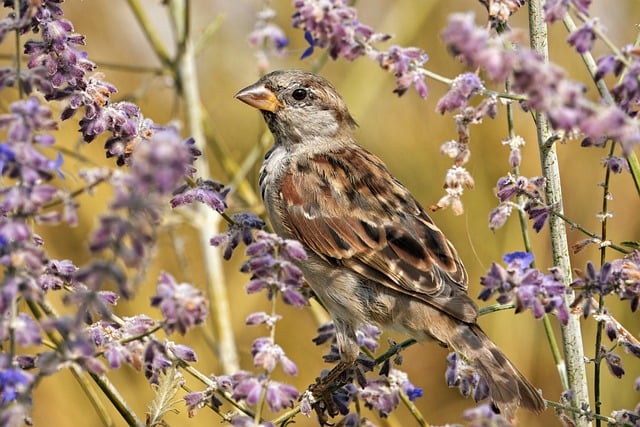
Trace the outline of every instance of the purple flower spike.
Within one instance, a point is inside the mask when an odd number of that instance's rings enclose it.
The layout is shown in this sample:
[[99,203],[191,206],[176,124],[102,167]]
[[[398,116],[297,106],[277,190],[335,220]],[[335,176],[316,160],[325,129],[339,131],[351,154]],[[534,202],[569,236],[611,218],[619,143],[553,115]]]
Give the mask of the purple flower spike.
[[252,277],[246,289],[248,293],[254,293],[266,289],[270,300],[276,292],[280,292],[285,303],[298,307],[302,307],[308,303],[306,298],[301,292],[303,277],[301,270],[294,263],[307,258],[299,242],[283,239],[274,234],[259,231],[256,235],[256,241],[247,247],[247,254],[251,258],[243,264],[241,271],[251,273]]
[[488,300],[491,296],[496,295],[498,303],[505,304],[513,301],[516,306],[516,313],[530,309],[536,319],[540,319],[547,313],[555,312],[559,319],[564,325],[568,321],[569,311],[565,304],[564,295],[567,289],[562,280],[562,276],[557,269],[551,269],[549,274],[544,274],[538,270],[528,267],[533,261],[533,255],[525,252],[516,252],[504,255],[504,260],[508,267],[505,268],[493,262],[486,275],[481,278],[481,283],[484,288],[479,295],[479,299]]
[[161,273],[157,288],[157,294],[151,298],[151,305],[160,308],[165,319],[164,324],[165,329],[169,334],[177,330],[180,334],[184,335],[188,329],[203,322],[208,314],[208,306],[207,301],[202,292],[191,285],[186,283],[177,283],[172,276],[166,273]]

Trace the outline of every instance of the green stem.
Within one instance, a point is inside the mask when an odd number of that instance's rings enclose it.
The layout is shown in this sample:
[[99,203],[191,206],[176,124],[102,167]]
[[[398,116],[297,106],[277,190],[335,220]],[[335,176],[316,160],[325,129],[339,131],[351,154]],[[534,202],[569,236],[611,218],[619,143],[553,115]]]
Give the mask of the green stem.
[[[114,426],[113,421],[100,401],[97,395],[82,375],[82,370],[77,366],[72,364],[70,369],[73,375],[91,403],[105,426]],[[30,300],[26,300],[27,305],[36,320],[42,321],[45,316],[53,318],[58,317],[53,308],[44,301],[38,304]],[[125,420],[137,420],[135,414],[131,409],[127,407],[125,402],[119,394],[111,395],[109,389],[109,393],[105,393],[109,399],[118,409]],[[55,350],[60,352],[63,345],[61,339],[51,331],[45,331]],[[129,422],[129,425],[143,425],[138,420],[138,424]],[[121,400],[119,403],[118,398]]]
[[[600,349],[602,342],[602,338],[604,326],[604,321],[600,320],[597,323],[595,343],[594,344],[595,350],[594,355],[594,403],[596,416],[601,414],[601,375],[602,359]],[[605,168],[605,177],[603,185],[602,212],[601,234],[604,242],[607,236],[607,229],[608,217],[605,215],[608,210],[609,188],[611,173],[610,168]],[[605,311],[604,303],[604,296],[600,293],[598,304],[598,312],[601,316]],[[606,262],[606,246],[603,246],[600,251],[600,267]],[[616,144],[612,140],[609,152],[609,157],[613,156]],[[601,427],[601,419],[596,419],[596,426]]]
[[402,390],[399,394],[400,399],[403,403],[406,406],[417,421],[420,426],[425,427],[429,427],[429,425],[426,421],[423,416],[414,403],[408,397]]
[[[588,407],[589,401],[581,327],[578,316],[571,315],[566,326],[561,325],[562,344],[565,356],[569,386],[574,394],[572,405],[578,408]],[[545,187],[546,205],[554,206],[559,213],[563,213],[559,165],[555,145],[544,147],[544,143],[548,140],[551,135],[550,126],[547,118],[544,114],[536,112],[535,117],[538,141],[543,175],[547,183]],[[570,306],[575,297],[573,290],[568,287],[572,280],[572,274],[565,226],[562,220],[555,215],[550,218],[549,223],[551,235],[551,247],[554,266],[558,267],[564,278],[564,282],[567,286],[566,305]],[[532,50],[538,53],[548,60],[548,40],[547,29],[544,19],[543,0],[529,0],[529,7],[530,41]],[[574,416],[574,421],[578,427],[585,427],[591,425],[587,418]]]
[[[220,249],[211,245],[209,241],[211,236],[217,234],[220,227],[221,216],[204,204],[196,204],[196,221],[195,226],[197,230],[207,278],[206,283],[210,300],[212,305],[211,318],[216,336],[216,353],[219,358],[224,373],[236,372],[239,368],[239,362],[232,325],[230,306],[222,263],[222,254]],[[176,64],[176,87],[180,89],[180,94],[183,100],[188,132],[194,139],[198,149],[205,154],[196,160],[195,166],[201,176],[206,177],[213,177],[206,156],[206,140],[203,124],[203,118],[202,103],[199,94],[199,88],[194,47],[189,34],[178,34],[175,38],[181,42],[177,49],[182,52]],[[174,5],[174,11],[183,10],[184,13],[173,12],[172,16],[173,20],[181,21],[188,18],[188,7],[184,5]],[[187,32],[190,26],[185,22],[176,22],[173,27]],[[171,3],[189,2],[187,0],[175,0]],[[229,217],[225,216],[226,220],[230,221]]]
[[173,61],[165,48],[163,43],[160,38],[153,25],[144,11],[144,7],[139,0],[126,0],[145,36],[152,47],[156,55],[162,64],[168,68],[172,68]]
[[70,368],[71,373],[87,396],[90,402],[104,426],[109,427],[115,427],[115,423],[104,406],[100,401],[99,397],[81,370],[75,365],[71,365]]
[[89,375],[102,391],[120,414],[129,426],[143,427],[145,424],[135,416],[135,412],[127,405],[126,400],[122,397],[118,391],[106,377],[97,375],[93,373],[89,372]]
[[[571,413],[578,417],[583,418],[587,418],[592,417],[598,420],[605,421],[608,425],[613,426],[620,426],[621,424],[617,422],[614,418],[608,417],[601,415],[596,415],[582,409],[574,407],[571,405],[566,405],[553,401],[545,400],[548,407],[554,408],[558,410],[563,410]],[[629,424],[623,424],[626,426]]]
[[[607,105],[614,105],[614,100],[603,78],[596,81],[595,77],[597,70],[597,64],[590,51],[580,54],[587,69],[594,81],[600,95]],[[631,151],[625,154],[629,165],[630,171],[637,193],[640,194],[640,163],[635,151]],[[569,33],[574,31],[578,28],[570,15],[566,14],[563,23]],[[613,49],[621,60],[625,58],[613,45]],[[639,35],[635,42],[636,47],[640,42],[640,35]],[[600,36],[606,42],[608,38]]]

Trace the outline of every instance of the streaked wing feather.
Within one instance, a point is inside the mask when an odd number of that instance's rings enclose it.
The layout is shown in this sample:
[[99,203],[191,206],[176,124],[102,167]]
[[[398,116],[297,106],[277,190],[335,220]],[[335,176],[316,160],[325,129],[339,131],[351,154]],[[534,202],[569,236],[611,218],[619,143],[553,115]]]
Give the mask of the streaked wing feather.
[[[317,155],[305,160],[304,168],[292,166],[282,180],[283,196],[288,195],[284,208],[284,223],[301,242],[325,260],[350,268],[364,277],[400,292],[414,296],[465,322],[474,322],[477,315],[476,307],[466,294],[467,286],[466,272],[453,247],[407,190],[393,178],[379,159],[368,151],[343,148],[338,152]],[[315,181],[319,176],[332,183],[349,183],[342,186],[336,185],[330,188]],[[296,173],[311,167],[312,173]]]

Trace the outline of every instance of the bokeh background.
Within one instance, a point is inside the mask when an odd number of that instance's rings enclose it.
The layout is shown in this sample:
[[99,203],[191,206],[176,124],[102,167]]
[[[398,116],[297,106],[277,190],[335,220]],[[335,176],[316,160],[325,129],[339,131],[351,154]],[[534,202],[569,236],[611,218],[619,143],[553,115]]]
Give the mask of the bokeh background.
[[[440,144],[457,136],[452,118],[435,113],[435,104],[447,86],[429,80],[430,96],[424,101],[412,90],[400,98],[393,94],[394,80],[375,63],[363,57],[353,62],[329,60],[320,71],[339,89],[359,125],[358,136],[362,144],[385,160],[389,168],[426,207],[441,198],[443,177],[451,161],[439,153]],[[214,179],[228,183],[231,179],[222,166],[223,159],[241,163],[262,137],[265,128],[259,113],[232,98],[236,91],[260,77],[254,49],[246,41],[264,1],[255,0],[192,0],[192,35],[197,38],[214,19],[220,24],[198,57],[198,77],[211,147],[205,154]],[[86,35],[89,58],[98,63],[100,72],[119,89],[118,98],[136,100],[146,116],[159,123],[183,121],[182,110],[170,77],[150,71],[161,67],[125,0],[69,1],[64,4],[66,16],[74,23],[76,31]],[[516,218],[494,233],[487,226],[489,212],[497,203],[492,191],[498,178],[508,172],[508,149],[500,143],[508,132],[503,107],[497,119],[472,127],[472,157],[467,166],[476,181],[476,187],[464,195],[465,214],[456,217],[449,209],[433,213],[433,217],[456,247],[469,271],[471,296],[479,294],[479,277],[506,252],[523,249]],[[439,37],[450,12],[475,10],[478,24],[486,21],[486,11],[477,1],[449,0],[369,0],[357,2],[361,20],[378,31],[394,35],[393,44],[421,46],[430,56],[428,69],[451,78],[465,69],[447,53]],[[501,312],[482,317],[479,323],[548,399],[559,400],[561,387],[541,323],[527,313]],[[182,281],[189,281],[204,289],[203,262],[197,237],[186,216],[177,213],[162,225],[156,258],[134,300],[120,302],[117,313],[124,316],[143,312],[159,319],[160,315],[148,305],[159,271],[166,270]],[[475,405],[443,382],[447,351],[427,342],[405,350],[403,367],[425,395],[416,402],[429,424],[460,423],[462,411]],[[605,174],[600,160],[606,153],[599,149],[581,149],[577,140],[558,145],[567,216],[598,233],[602,189],[598,186]],[[39,426],[100,425],[89,402],[69,371],[43,380],[35,393],[33,419]],[[297,378],[276,377],[294,384],[300,389],[311,383],[325,365],[320,356],[327,348],[317,348],[311,341],[317,326],[312,310],[279,307],[284,318],[278,327],[277,340],[301,369]],[[264,295],[246,295],[243,289],[249,278],[237,271],[244,255],[240,249],[225,268],[232,313],[232,322],[242,366],[252,370],[250,348],[253,338],[266,334],[263,329],[243,325],[250,312],[270,309]],[[72,258],[81,266],[88,258],[87,239],[109,197],[109,189],[99,189],[94,194],[81,196],[81,220],[78,228],[41,228],[47,249],[53,257]],[[640,238],[639,203],[628,173],[613,177],[609,237],[616,242]],[[640,4],[634,0],[595,1],[590,11],[608,28],[607,34],[617,46],[635,41]],[[77,122],[70,120],[60,131],[58,141],[81,156],[75,159],[68,157],[64,168],[69,177],[64,184],[74,189],[81,184],[73,178],[76,170],[94,164],[114,165],[105,158],[100,139],[88,146],[78,139]],[[287,57],[270,57],[269,69],[315,67],[322,51],[304,60],[299,59],[306,46],[302,32],[290,27],[291,1],[272,1],[277,19],[291,41]],[[628,373],[621,381],[604,372],[602,400],[604,414],[618,408],[634,408],[639,399],[632,386],[640,371],[638,362],[625,355],[622,360]],[[154,393],[142,374],[127,366],[108,375],[141,419]],[[195,348],[200,360],[194,365],[204,373],[221,374],[219,361],[212,349],[216,338],[209,323],[185,336],[172,338]],[[550,30],[551,57],[573,77],[587,82],[588,93],[594,93],[593,85],[588,83],[580,58],[565,45],[566,31],[559,23]],[[518,133],[526,139],[522,172],[527,177],[541,174],[531,117],[519,111],[515,119]],[[171,24],[161,0],[142,0],[146,13],[170,51],[173,44]],[[205,408],[190,420],[179,402],[179,412],[165,418],[172,425],[208,426],[220,424],[219,416]],[[547,228],[532,238],[539,269],[551,266]],[[631,314],[626,304],[611,304],[611,309],[633,334],[640,332],[637,314]],[[561,425],[550,408],[542,416],[520,413],[521,426]],[[583,320],[586,355],[593,356],[594,320]],[[573,267],[583,268],[587,259],[599,259],[594,247],[573,256]],[[415,425],[404,408],[384,422],[400,426]],[[526,41],[527,15],[524,7],[512,18],[511,27],[522,29]],[[260,209],[259,204],[250,207],[241,197],[231,197],[231,210]],[[247,176],[250,189],[255,188],[258,163]],[[584,238],[578,231],[569,230],[570,245]],[[315,425],[315,420],[297,416],[296,425]],[[189,378],[190,388],[202,390],[203,386]],[[118,426],[124,424],[116,413],[110,409]],[[596,44],[595,52],[605,52],[602,44]]]

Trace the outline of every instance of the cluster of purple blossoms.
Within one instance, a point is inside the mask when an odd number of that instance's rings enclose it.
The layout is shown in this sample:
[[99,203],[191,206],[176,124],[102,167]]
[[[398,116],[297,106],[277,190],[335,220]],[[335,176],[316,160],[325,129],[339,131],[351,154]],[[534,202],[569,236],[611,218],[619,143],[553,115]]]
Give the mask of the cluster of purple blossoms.
[[[193,163],[199,151],[193,147],[193,140],[182,140],[175,129],[158,127],[153,133],[151,139],[140,141],[128,157],[128,172],[118,171],[109,179],[115,190],[114,198],[109,205],[110,211],[99,218],[100,224],[91,239],[89,245],[91,251],[96,254],[109,251],[130,268],[139,268],[146,263],[151,254],[150,250],[156,238],[156,227],[161,218],[162,213],[168,206],[168,198],[177,187],[193,173]],[[84,280],[93,284],[92,289],[102,286],[106,281],[113,280],[118,286],[119,291],[125,298],[133,294],[135,282],[127,281],[125,271],[117,264],[112,262],[105,266],[102,261],[97,260],[82,270]]]
[[[49,132],[57,129],[58,121],[41,98],[34,96],[11,103],[8,114],[0,115],[0,128],[5,131],[6,140],[0,142],[0,171],[7,184],[1,189],[0,218],[0,262],[4,267],[0,298],[0,341],[12,340],[16,347],[0,369],[0,392],[5,400],[0,416],[2,426],[9,417],[26,419],[29,408],[21,405],[29,402],[34,378],[55,373],[70,363],[101,376],[108,370],[100,359],[103,355],[111,369],[125,362],[143,370],[152,382],[176,358],[187,361],[196,360],[193,351],[185,346],[143,338],[149,332],[150,320],[145,318],[125,319],[123,324],[115,323],[110,310],[120,296],[132,296],[133,287],[125,267],[135,268],[142,275],[155,237],[155,231],[172,192],[194,172],[193,163],[199,152],[191,140],[183,140],[175,129],[157,125],[142,115],[138,107],[129,103],[113,103],[110,97],[117,89],[97,76],[87,77],[96,66],[77,48],[84,44],[84,37],[74,33],[72,24],[64,19],[60,0],[46,0],[38,2],[5,2],[5,7],[20,8],[0,21],[0,39],[10,30],[18,30],[22,35],[31,31],[37,36],[26,41],[27,67],[18,74],[15,68],[0,69],[0,88],[18,84],[25,94],[41,93],[46,101],[64,103],[60,120],[68,120],[81,108],[80,132],[88,143],[107,132],[105,146],[108,157],[117,156],[119,165],[127,165],[128,169],[115,172],[98,169],[79,172],[86,186],[74,194],[51,184],[52,179],[64,179],[62,155],[47,157],[43,153],[54,150],[55,139]],[[110,261],[95,258],[89,265],[79,269],[72,261],[50,259],[44,251],[42,238],[33,231],[32,224],[77,223],[75,195],[91,189],[104,181],[115,187],[115,194],[88,245],[95,254],[110,252]],[[168,330],[183,330],[202,321],[206,313],[206,303],[194,302],[194,293],[185,292],[181,285],[166,283],[155,301],[167,318]],[[45,293],[66,289],[62,302],[74,305],[75,315],[55,316],[44,305]],[[57,337],[55,351],[40,351],[38,357],[19,353],[25,348],[42,344],[42,333]],[[33,316],[14,310],[17,299],[30,300]],[[118,293],[105,290],[104,285],[116,283]],[[19,369],[34,369],[35,374],[16,374]],[[123,343],[139,335],[139,339]]]
[[164,329],[169,333],[176,331],[183,335],[191,328],[204,322],[208,314],[208,302],[202,291],[187,283],[177,283],[173,277],[165,272],[160,275],[157,287],[157,294],[151,298],[151,305],[159,308],[162,312],[164,318],[163,325]]
[[545,19],[549,24],[563,19],[568,12],[570,6],[575,7],[577,11],[588,16],[588,9],[592,1],[593,0],[546,0],[544,4]]
[[224,259],[229,260],[237,247],[241,241],[246,245],[251,244],[254,240],[253,230],[262,230],[266,224],[261,218],[254,214],[249,212],[243,212],[231,215],[231,222],[229,223],[225,232],[213,237],[210,242],[213,246],[222,246]]
[[205,204],[216,211],[220,213],[224,212],[227,208],[226,199],[231,188],[225,188],[223,184],[212,180],[204,180],[199,178],[192,184],[186,183],[177,188],[173,193],[174,197],[170,201],[171,207],[175,208],[179,206],[192,204],[195,201]]
[[369,408],[377,411],[381,417],[386,417],[398,406],[400,398],[400,393],[406,394],[410,401],[414,401],[423,395],[422,389],[416,387],[410,382],[406,373],[396,369],[391,369],[388,374],[374,379],[368,379],[367,385],[358,391],[358,396],[365,404]]
[[307,298],[300,292],[303,284],[303,276],[301,271],[295,263],[306,259],[306,254],[302,245],[294,240],[283,239],[274,234],[258,231],[255,242],[249,245],[246,252],[249,258],[242,266],[241,271],[253,274],[246,289],[249,294],[266,290],[270,300],[280,293],[284,302],[297,307],[301,307],[307,304]]
[[[361,353],[346,377],[355,379],[357,385],[350,382],[339,387],[333,391],[331,397],[340,414],[347,416],[339,424],[349,425],[359,420],[358,415],[349,414],[349,405],[356,400],[360,400],[369,408],[377,411],[381,417],[386,417],[398,406],[401,392],[412,401],[422,396],[422,389],[416,387],[410,382],[406,373],[392,367],[389,359],[384,361],[378,377],[374,378],[366,378],[363,371],[371,371],[375,366],[375,361],[371,359],[365,354]],[[335,363],[341,360],[336,344],[335,329],[333,322],[329,322],[318,329],[318,334],[313,340],[316,345],[331,343],[329,352],[323,357],[326,362]],[[364,325],[356,331],[357,342],[366,352],[373,353],[378,349],[381,331],[376,325]],[[310,395],[303,396],[302,411],[307,414],[311,413]],[[394,360],[397,364],[401,363],[401,358],[398,354]],[[315,405],[316,411],[322,411],[326,409]],[[325,415],[318,413],[321,417]]]
[[436,111],[442,114],[460,109],[467,106],[472,96],[480,92],[484,87],[478,76],[474,73],[463,73],[456,77],[453,81],[448,91],[438,102],[436,106]]
[[567,42],[576,49],[578,53],[582,54],[590,51],[596,39],[595,29],[598,24],[597,18],[584,23],[581,27],[577,29],[568,36]]
[[297,375],[298,369],[295,363],[287,357],[282,347],[274,343],[272,338],[267,337],[256,338],[252,344],[251,353],[253,357],[254,366],[261,368],[268,372],[272,372],[279,363],[283,370],[286,374],[293,376]]
[[636,107],[640,101],[640,85],[638,81],[640,74],[640,56],[637,48],[632,45],[628,45],[621,49],[620,54],[606,54],[597,59],[597,63],[596,80],[600,80],[610,74],[616,77],[616,83],[611,87],[611,92],[617,105],[627,114],[633,117],[637,117],[637,112]]
[[571,285],[578,293],[573,303],[574,307],[582,306],[582,312],[586,318],[594,309],[593,298],[599,295],[615,294],[622,300],[628,300],[633,313],[638,309],[640,301],[640,252],[634,251],[623,258],[604,263],[598,271],[591,261],[587,263],[585,271],[577,270],[577,278]]
[[292,26],[305,31],[305,37],[310,44],[309,49],[303,54],[303,58],[312,54],[314,47],[327,48],[332,59],[342,57],[348,60],[353,60],[365,54],[368,46],[373,43],[387,40],[391,37],[386,34],[376,33],[368,26],[361,23],[358,19],[356,9],[349,6],[345,0],[295,0],[293,4],[295,11],[292,18]]
[[[265,374],[256,375],[246,371],[240,371],[230,375],[212,376],[212,385],[203,391],[189,393],[183,398],[189,409],[189,415],[194,416],[197,410],[207,404],[211,404],[217,410],[223,403],[216,397],[216,393],[223,393],[239,402],[244,401],[247,405],[255,406],[259,404],[262,398],[272,412],[277,412],[288,407],[293,407],[294,402],[298,399],[299,393],[293,386],[272,380]],[[255,424],[246,424],[245,415],[240,414],[233,417],[232,425],[257,425]],[[263,426],[271,425],[269,423],[257,424]]]
[[449,90],[437,103],[436,110],[442,114],[455,111],[454,118],[458,139],[445,142],[440,146],[440,153],[450,157],[454,164],[446,173],[444,187],[446,194],[430,209],[435,210],[451,207],[454,214],[459,215],[464,212],[462,198],[465,188],[474,188],[474,181],[471,175],[463,166],[469,161],[471,152],[469,148],[470,136],[470,126],[482,122],[484,117],[494,118],[497,113],[497,106],[496,97],[490,96],[485,98],[475,106],[469,105],[470,99],[476,94],[484,90],[484,86],[478,76],[473,73],[464,73],[454,79]]
[[415,47],[392,46],[386,51],[375,49],[374,44],[389,40],[391,35],[374,32],[370,27],[361,23],[358,19],[356,9],[347,5],[346,0],[295,0],[293,3],[295,10],[292,23],[293,27],[301,29],[305,32],[305,39],[309,44],[309,48],[303,53],[302,58],[309,56],[313,53],[315,47],[326,48],[331,58],[336,59],[340,57],[350,61],[365,55],[375,61],[385,70],[393,74],[396,80],[396,87],[393,92],[401,96],[413,85],[419,95],[424,98],[428,95],[428,89],[424,80],[426,75],[423,65],[428,60],[428,56],[422,49]]
[[422,49],[415,47],[403,47],[394,45],[390,47],[388,51],[380,51],[370,50],[368,54],[375,61],[385,70],[393,74],[396,79],[396,87],[393,92],[401,96],[413,85],[418,93],[422,98],[428,97],[428,88],[425,82],[426,74],[423,65],[428,61],[428,56]]
[[258,49],[257,54],[258,69],[262,75],[269,71],[268,53],[273,52],[278,55],[283,55],[285,52],[285,48],[289,45],[289,41],[281,27],[277,25],[274,21],[276,14],[271,7],[265,7],[258,12],[254,30],[250,33],[248,38],[250,45]]
[[486,275],[481,278],[481,283],[484,288],[480,293],[478,298],[485,301],[497,294],[497,303],[504,304],[515,302],[516,314],[529,308],[536,319],[540,319],[547,313],[555,312],[561,323],[566,324],[569,318],[569,311],[564,299],[567,289],[562,280],[560,272],[557,268],[551,268],[549,274],[544,274],[540,271],[530,267],[534,259],[532,254],[524,252],[514,252],[503,256],[506,268],[493,262]]
[[31,395],[32,388],[35,386],[36,376],[28,370],[33,368],[33,360],[26,361],[18,359],[17,363],[12,363],[6,352],[0,356],[0,401],[2,405],[2,409],[0,412],[0,425],[8,426],[28,424],[31,420],[25,415],[29,413],[32,404]]
[[484,404],[467,410],[463,414],[463,418],[467,423],[467,427],[484,427],[488,426],[495,427],[510,427],[513,425],[503,416],[496,413],[490,404]]
[[[543,192],[545,184],[545,179],[541,177],[528,178],[521,176],[516,176],[509,174],[499,179],[496,186],[496,195],[500,202],[498,206],[493,209],[489,215],[489,225],[492,230],[502,227],[510,215],[513,207],[523,210],[533,222],[533,228],[537,233],[543,228],[551,213],[551,209],[543,203]],[[512,158],[514,149],[512,147]],[[522,197],[522,201],[517,200]]]
[[[545,62],[539,54],[523,48],[509,51],[502,48],[499,37],[490,37],[487,30],[475,26],[473,14],[452,14],[448,25],[441,36],[451,51],[469,66],[483,69],[491,81],[503,81],[511,75],[512,91],[526,96],[523,106],[546,114],[555,130],[569,132],[580,131],[587,139],[598,141],[609,138],[620,142],[626,151],[631,150],[633,146],[640,142],[640,130],[637,123],[628,116],[623,109],[616,105],[606,106],[594,105],[585,98],[583,84],[567,79],[563,70],[555,64]],[[580,49],[588,47],[584,35],[575,41],[580,41]]]
[[94,323],[86,328],[85,336],[94,348],[93,353],[103,355],[110,369],[118,369],[125,362],[138,371],[143,370],[147,379],[154,384],[158,382],[160,373],[164,372],[172,364],[172,360],[177,359],[184,362],[194,362],[198,360],[193,349],[188,346],[167,341],[163,343],[155,339],[151,334],[157,329],[158,323],[145,315],[123,318],[120,322],[102,320]]
[[475,368],[462,359],[459,354],[452,352],[447,357],[447,368],[445,374],[446,383],[450,387],[458,387],[461,394],[465,397],[473,396],[472,397],[476,403],[489,397],[489,388],[486,381]]

